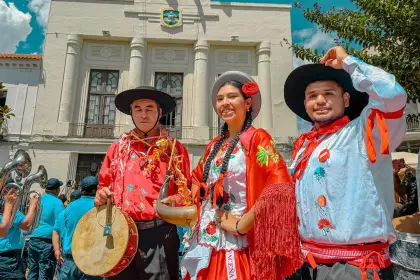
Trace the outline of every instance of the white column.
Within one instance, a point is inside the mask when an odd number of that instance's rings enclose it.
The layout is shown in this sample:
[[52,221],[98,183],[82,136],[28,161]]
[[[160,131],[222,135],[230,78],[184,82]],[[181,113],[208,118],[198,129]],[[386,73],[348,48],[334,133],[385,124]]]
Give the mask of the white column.
[[129,79],[129,88],[135,88],[144,85],[145,67],[145,62],[147,43],[145,39],[136,37],[131,40],[130,49],[131,53],[130,56]]
[[79,66],[81,49],[83,42],[82,38],[78,35],[68,34],[67,51],[66,55],[62,89],[61,96],[61,100],[59,112],[59,122],[68,122],[68,123],[72,121],[73,109],[77,86],[78,86],[78,77],[80,65]]
[[260,90],[262,97],[262,103],[261,110],[259,116],[263,128],[270,130],[273,128],[272,102],[271,95],[271,63],[270,59],[271,49],[270,42],[264,42],[260,43],[257,47],[258,65],[258,82]]
[[[130,55],[129,78],[128,85],[129,89],[135,88],[144,85],[144,80],[146,68],[145,67],[146,61],[147,41],[143,38],[138,37],[134,37],[131,42],[130,47]],[[126,124],[125,130],[133,129],[134,125],[130,116],[126,116],[126,120],[125,124]]]
[[194,95],[193,114],[194,138],[199,139],[208,139],[209,133],[209,126],[208,122],[209,116],[208,108],[211,103],[210,98],[210,90],[208,82],[209,65],[208,58],[208,54],[210,46],[209,42],[204,40],[197,40],[194,46],[195,61],[194,59]]

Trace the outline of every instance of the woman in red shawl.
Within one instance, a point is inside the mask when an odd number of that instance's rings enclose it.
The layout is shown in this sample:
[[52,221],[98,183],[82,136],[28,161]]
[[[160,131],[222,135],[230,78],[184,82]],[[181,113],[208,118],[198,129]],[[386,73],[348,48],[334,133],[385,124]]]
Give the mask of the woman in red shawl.
[[202,158],[192,174],[192,192],[200,209],[199,220],[194,228],[185,236],[186,252],[181,264],[182,278],[188,280],[255,279],[276,280],[290,275],[301,266],[302,262],[298,237],[295,192],[293,184],[284,161],[276,150],[273,140],[265,130],[253,128],[251,124],[260,111],[261,97],[258,86],[247,74],[236,71],[229,71],[218,77],[212,89],[212,101],[214,109],[224,122],[221,134],[210,142]]

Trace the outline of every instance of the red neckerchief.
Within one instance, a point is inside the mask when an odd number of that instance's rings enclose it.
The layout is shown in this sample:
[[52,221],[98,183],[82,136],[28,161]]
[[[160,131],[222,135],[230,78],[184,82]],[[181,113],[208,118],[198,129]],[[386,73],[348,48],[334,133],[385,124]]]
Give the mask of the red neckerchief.
[[307,164],[312,153],[323,140],[327,136],[336,132],[348,124],[350,122],[349,117],[345,116],[341,118],[326,126],[319,129],[314,128],[310,131],[300,136],[295,142],[293,151],[292,156],[293,160],[295,160],[297,153],[301,148],[306,141],[308,141],[303,156],[296,166],[294,172],[293,177],[293,181],[296,182],[296,180],[301,178],[307,165]]

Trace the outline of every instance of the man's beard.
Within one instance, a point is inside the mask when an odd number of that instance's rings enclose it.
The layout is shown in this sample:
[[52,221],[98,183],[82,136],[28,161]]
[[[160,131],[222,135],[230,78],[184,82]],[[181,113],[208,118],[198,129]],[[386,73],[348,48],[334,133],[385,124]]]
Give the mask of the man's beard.
[[[311,120],[315,123],[320,124],[320,126],[324,126],[329,124],[332,123],[342,117],[340,116],[331,116],[329,117],[324,119],[318,118],[314,118]],[[319,120],[320,119],[322,120]]]

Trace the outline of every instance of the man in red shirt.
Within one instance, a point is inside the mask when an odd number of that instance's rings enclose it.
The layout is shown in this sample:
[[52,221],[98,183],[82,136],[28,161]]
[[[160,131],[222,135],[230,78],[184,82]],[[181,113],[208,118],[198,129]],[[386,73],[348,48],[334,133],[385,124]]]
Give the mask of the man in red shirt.
[[[116,107],[125,114],[130,115],[136,128],[123,135],[115,142],[109,148],[101,168],[98,190],[95,199],[95,205],[98,206],[106,204],[107,197],[111,196],[114,204],[130,215],[135,222],[139,232],[138,252],[133,260],[127,268],[119,274],[108,279],[146,279],[173,280],[178,279],[178,257],[179,241],[176,226],[165,222],[157,216],[154,205],[164,180],[172,150],[173,139],[167,135],[166,129],[159,125],[159,119],[163,116],[169,114],[175,109],[176,103],[171,96],[152,87],[143,86],[138,88],[125,91],[116,96],[115,103]],[[190,184],[190,160],[186,149],[181,143],[176,142],[173,162],[170,168],[176,180],[172,178],[169,186],[168,195],[162,202],[172,206],[182,206],[188,198],[183,194],[188,193],[188,188]]]

